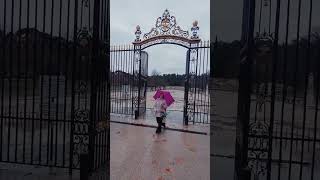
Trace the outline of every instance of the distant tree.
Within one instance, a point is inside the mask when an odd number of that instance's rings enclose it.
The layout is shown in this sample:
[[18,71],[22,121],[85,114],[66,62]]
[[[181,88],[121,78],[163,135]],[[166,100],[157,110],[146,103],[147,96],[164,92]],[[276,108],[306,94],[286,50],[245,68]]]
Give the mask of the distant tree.
[[160,71],[159,73],[156,69],[154,69],[151,74],[153,76],[159,76],[160,75]]

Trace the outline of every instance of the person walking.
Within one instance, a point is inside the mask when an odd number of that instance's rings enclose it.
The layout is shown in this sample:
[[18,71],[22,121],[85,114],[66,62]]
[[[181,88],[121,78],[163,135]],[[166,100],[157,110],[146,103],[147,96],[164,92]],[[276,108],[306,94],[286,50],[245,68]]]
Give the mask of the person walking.
[[159,97],[155,100],[154,109],[155,114],[158,126],[156,132],[156,133],[160,133],[161,131],[161,127],[163,124],[163,119],[165,115],[167,107],[167,106],[166,102],[164,98],[164,94],[161,92]]

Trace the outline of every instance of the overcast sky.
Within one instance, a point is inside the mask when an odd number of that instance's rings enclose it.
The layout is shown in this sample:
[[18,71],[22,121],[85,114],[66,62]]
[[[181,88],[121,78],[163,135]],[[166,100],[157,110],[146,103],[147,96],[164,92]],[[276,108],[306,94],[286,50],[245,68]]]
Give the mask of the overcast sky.
[[[140,25],[143,34],[149,32],[155,25],[157,18],[162,15],[165,9],[168,9],[171,15],[175,16],[177,20],[177,24],[181,26],[182,29],[190,31],[190,29],[194,20],[198,20],[200,29],[199,35],[202,40],[210,40],[210,0],[134,0],[110,0],[111,12],[111,22],[110,26],[111,30],[111,45],[131,44],[135,38],[134,32],[137,25]],[[181,74],[185,73],[186,49],[172,45],[158,45],[146,49],[149,55],[149,73],[156,69],[161,73],[177,73]]]

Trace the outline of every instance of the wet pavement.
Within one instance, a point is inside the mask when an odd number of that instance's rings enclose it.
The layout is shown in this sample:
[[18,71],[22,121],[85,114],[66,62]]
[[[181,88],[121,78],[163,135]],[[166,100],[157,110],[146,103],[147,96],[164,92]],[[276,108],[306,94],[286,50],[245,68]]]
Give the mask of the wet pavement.
[[[111,180],[176,180],[180,179],[189,180],[209,180],[210,171],[209,146],[209,140],[210,136],[169,130],[165,130],[159,135],[155,135],[155,128],[135,126],[115,123],[111,123],[111,154],[110,167]],[[75,170],[72,176],[69,176],[68,169],[51,168],[22,165],[0,163],[0,179],[13,180],[75,180],[79,179],[79,171]],[[107,171],[102,169],[89,178],[92,180],[108,180]]]
[[187,180],[209,180],[210,170],[210,160],[209,155],[210,151],[209,142],[210,135],[201,135],[175,131],[165,130],[159,135],[155,135],[155,128],[142,127],[113,123],[111,123],[111,180],[178,180],[182,179]]
[[[188,126],[184,125],[182,115],[183,117],[183,112],[175,111],[170,111],[169,110],[168,115],[166,122],[166,126],[171,129],[187,131],[192,132],[204,134],[203,133],[210,135],[210,125],[208,124],[189,124]],[[151,110],[147,110],[146,113],[137,119],[134,119],[133,116],[129,115],[117,114],[111,114],[111,119],[113,122],[117,122],[136,125],[145,126],[151,126],[156,127],[157,123],[155,118]]]
[[[156,121],[151,111],[148,109],[145,115],[136,120],[131,116],[112,114],[111,120],[128,124],[111,123],[111,158],[110,163],[111,167],[110,171],[112,180],[174,180],[178,179],[191,180],[208,180],[210,176],[210,148],[209,144],[210,136],[209,124],[201,124],[185,126],[183,123],[183,98],[183,94],[181,90],[176,90],[172,92],[176,99],[176,103],[170,107],[167,120],[167,129],[160,135],[155,134]],[[11,180],[57,180],[73,180],[80,179],[79,175],[79,171],[75,170],[72,176],[69,176],[68,169],[40,167],[24,165],[8,164],[0,163],[0,179]],[[90,180],[108,180],[107,172],[105,169],[101,169],[90,178]],[[151,107],[153,101],[149,101],[148,107]],[[148,93],[150,99],[152,93]],[[143,126],[135,126],[137,125],[145,125]]]
[[22,165],[12,164],[8,164],[0,163],[0,179],[3,180],[45,180],[43,179],[50,180],[78,180],[80,179],[79,175],[79,171],[74,171],[73,175],[69,176],[68,169],[55,168],[51,168],[34,166]]

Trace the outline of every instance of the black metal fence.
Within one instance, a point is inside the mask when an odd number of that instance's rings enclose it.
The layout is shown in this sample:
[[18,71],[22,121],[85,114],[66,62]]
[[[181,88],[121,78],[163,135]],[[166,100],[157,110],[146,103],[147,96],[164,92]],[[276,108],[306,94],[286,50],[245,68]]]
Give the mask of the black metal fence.
[[108,50],[109,28],[109,1],[97,0],[80,1],[76,0],[19,0],[0,0],[0,101],[0,162],[15,163],[46,166],[62,167],[71,169],[79,169],[80,154],[88,153],[90,157],[90,170],[95,169],[109,163],[109,103],[110,95],[109,70]]
[[[111,92],[111,112],[117,114],[135,115],[135,117],[145,113],[146,109],[146,99],[148,76],[148,54],[144,51],[141,50],[139,46],[114,46],[110,48],[111,60],[111,85],[112,83]],[[195,124],[200,123],[209,124],[209,115],[210,101],[208,87],[210,68],[210,44],[208,40],[194,45],[188,51],[186,59],[185,91],[184,116],[187,123]]]
[[185,107],[184,111],[185,117],[188,123],[197,124],[195,123],[210,124],[210,99],[208,85],[209,85],[210,67],[210,41],[204,41],[194,45],[193,47],[189,49],[187,55],[186,70],[185,93]]
[[[111,73],[111,113],[119,114],[134,115],[137,109],[139,108],[140,114],[144,114],[146,107],[146,97],[148,69],[148,54],[142,50],[140,56],[140,51],[136,50],[132,44],[132,46],[128,45],[129,46],[112,46],[110,49],[111,65],[110,69]],[[138,107],[139,90],[140,92],[140,104]]]
[[129,46],[123,47],[112,46],[110,50],[111,66],[111,113],[122,114],[133,115],[134,109],[132,98],[136,96],[133,89],[135,85],[134,70],[134,61],[135,59],[133,46]]
[[318,114],[320,74],[319,52],[320,42],[319,32],[316,32],[315,10],[313,6],[314,1],[285,1],[273,0],[267,1],[252,0],[245,1],[244,8],[245,14],[244,18],[242,62],[241,61],[239,92],[237,149],[236,154],[236,169],[239,176],[242,170],[248,167],[251,169],[251,179],[305,179],[319,179],[319,131]]

